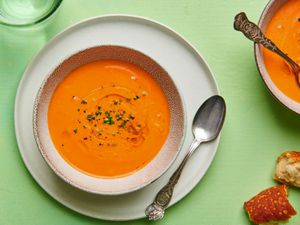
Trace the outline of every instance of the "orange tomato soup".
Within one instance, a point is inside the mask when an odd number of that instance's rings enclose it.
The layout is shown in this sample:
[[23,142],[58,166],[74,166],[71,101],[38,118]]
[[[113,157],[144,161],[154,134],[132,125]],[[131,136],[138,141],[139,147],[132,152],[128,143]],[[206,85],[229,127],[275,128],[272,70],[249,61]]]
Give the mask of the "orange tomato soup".
[[146,72],[135,65],[117,60],[103,60],[84,65],[71,72],[57,87],[50,102],[48,114],[48,125],[51,137],[57,150],[68,163],[77,169],[90,175],[107,178],[125,176],[130,174],[142,168],[155,157],[163,145],[169,133],[170,114],[167,99],[157,82]]
[[[288,54],[291,58],[299,64],[300,62],[300,0],[289,0],[277,11],[271,20],[267,28],[266,32],[266,36],[272,40],[283,52]],[[286,95],[295,101],[300,102],[300,89],[297,85],[292,71],[287,63],[281,58],[274,53],[266,49],[263,49],[263,54],[266,67],[269,74],[272,80],[279,89]]]

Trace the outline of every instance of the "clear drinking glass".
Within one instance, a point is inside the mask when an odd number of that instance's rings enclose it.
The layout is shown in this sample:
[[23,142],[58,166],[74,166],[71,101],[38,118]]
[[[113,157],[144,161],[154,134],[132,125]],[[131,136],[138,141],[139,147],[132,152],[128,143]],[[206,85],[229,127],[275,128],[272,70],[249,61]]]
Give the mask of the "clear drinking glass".
[[0,0],[0,23],[8,25],[17,26],[23,26],[35,24],[45,20],[51,16],[56,10],[59,6],[63,0]]

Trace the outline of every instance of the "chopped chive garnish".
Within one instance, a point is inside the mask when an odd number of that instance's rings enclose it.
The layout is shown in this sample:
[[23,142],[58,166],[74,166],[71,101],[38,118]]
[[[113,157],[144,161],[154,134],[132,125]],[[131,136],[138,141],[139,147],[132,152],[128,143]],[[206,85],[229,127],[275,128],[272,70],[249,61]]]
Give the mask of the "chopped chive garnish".
[[96,112],[95,115],[97,116],[102,114],[102,112],[100,110]]
[[81,104],[87,104],[87,100],[86,99],[82,99]]

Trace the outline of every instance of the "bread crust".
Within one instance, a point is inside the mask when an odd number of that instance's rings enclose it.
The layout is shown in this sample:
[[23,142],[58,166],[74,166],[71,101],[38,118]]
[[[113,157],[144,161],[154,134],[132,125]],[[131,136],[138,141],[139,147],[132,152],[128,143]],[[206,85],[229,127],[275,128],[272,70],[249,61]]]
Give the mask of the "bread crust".
[[287,198],[287,185],[280,185],[273,187],[269,188],[261,192],[252,198],[248,201],[244,203],[244,209],[248,214],[251,221],[255,224],[264,224],[282,222],[287,220],[298,213],[295,210],[289,202]]

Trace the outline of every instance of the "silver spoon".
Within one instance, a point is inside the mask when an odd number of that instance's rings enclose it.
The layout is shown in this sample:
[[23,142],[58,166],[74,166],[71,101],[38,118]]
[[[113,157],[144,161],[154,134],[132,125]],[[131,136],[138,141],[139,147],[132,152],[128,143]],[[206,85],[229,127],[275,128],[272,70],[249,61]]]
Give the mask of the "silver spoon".
[[221,96],[215,95],[206,100],[197,111],[195,116],[193,120],[192,128],[194,139],[189,148],[188,152],[178,168],[173,174],[166,185],[160,190],[156,196],[154,201],[146,208],[145,213],[149,220],[155,220],[162,219],[164,215],[164,211],[169,204],[172,197],[174,188],[178,181],[180,177],[182,171],[188,160],[193,153],[198,147],[202,143],[211,141],[215,139],[218,135],[222,127],[225,116],[226,107],[224,99]]
[[248,19],[245,13],[241,12],[242,13],[237,14],[234,19],[234,29],[238,31],[241,31],[247,38],[255,43],[257,43],[274,52],[283,58],[291,67],[297,84],[299,88],[300,86],[299,76],[300,70],[300,66],[294,61],[286,54],[281,51],[270,39],[266,38],[261,30],[257,25],[250,21]]

